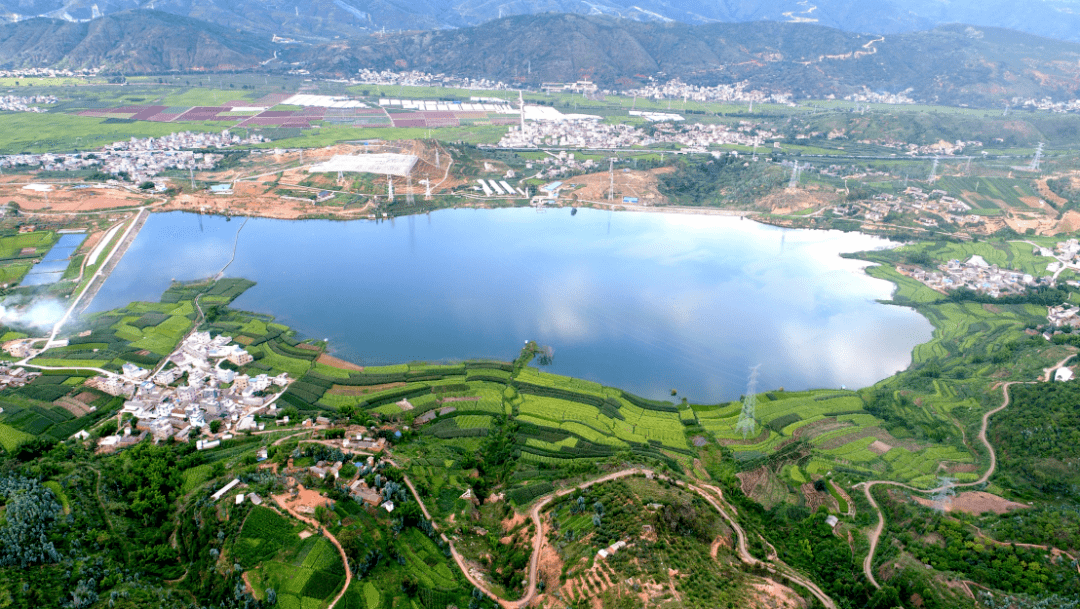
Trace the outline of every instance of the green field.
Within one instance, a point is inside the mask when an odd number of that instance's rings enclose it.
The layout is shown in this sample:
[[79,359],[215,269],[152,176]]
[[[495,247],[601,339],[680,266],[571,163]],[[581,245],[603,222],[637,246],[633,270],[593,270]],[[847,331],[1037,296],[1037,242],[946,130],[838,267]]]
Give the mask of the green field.
[[950,192],[949,194],[966,202],[975,208],[992,209],[999,207],[996,202],[1022,210],[1033,207],[1020,198],[1040,198],[1030,185],[1030,180],[998,177],[960,177],[944,176],[935,181],[934,187]]
[[10,426],[0,423],[0,445],[7,451],[12,451],[21,443],[34,438],[35,436],[21,431]]
[[130,138],[158,137],[181,131],[206,132],[219,132],[236,124],[231,122],[186,122],[181,125],[143,121],[116,123],[99,117],[86,117],[54,112],[44,113],[20,113],[0,115],[0,154],[16,154],[52,151],[56,152],[93,149]]
[[35,231],[10,236],[0,237],[0,259],[9,259],[18,257],[22,249],[29,248],[36,248],[39,256],[45,254],[58,240],[58,235],[52,231]]

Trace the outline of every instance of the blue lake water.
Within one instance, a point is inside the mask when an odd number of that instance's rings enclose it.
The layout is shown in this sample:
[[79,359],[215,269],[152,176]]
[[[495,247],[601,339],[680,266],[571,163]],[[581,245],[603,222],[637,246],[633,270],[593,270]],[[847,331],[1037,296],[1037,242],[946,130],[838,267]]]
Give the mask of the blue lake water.
[[68,267],[73,253],[82,243],[86,239],[86,234],[64,234],[41,261],[32,267],[19,286],[34,286],[51,284],[60,280]]
[[[867,386],[909,366],[912,347],[931,339],[931,324],[912,310],[875,302],[890,296],[893,284],[866,276],[863,262],[839,258],[840,253],[889,247],[888,241],[855,233],[785,230],[737,218],[653,213],[617,213],[586,209],[571,217],[569,208],[538,213],[531,209],[472,210],[462,208],[383,222],[287,221],[251,218],[239,235],[236,259],[225,274],[259,282],[234,303],[236,308],[269,313],[307,337],[328,338],[335,355],[365,365],[478,358],[514,359],[527,339],[555,348],[551,371],[593,380],[654,398],[668,398],[672,388],[696,403],[736,399],[745,391],[750,367],[760,364],[759,389]],[[178,213],[153,214],[89,309],[103,311],[137,300],[157,300],[173,279],[189,280],[213,275],[231,258],[234,240],[243,220]]]

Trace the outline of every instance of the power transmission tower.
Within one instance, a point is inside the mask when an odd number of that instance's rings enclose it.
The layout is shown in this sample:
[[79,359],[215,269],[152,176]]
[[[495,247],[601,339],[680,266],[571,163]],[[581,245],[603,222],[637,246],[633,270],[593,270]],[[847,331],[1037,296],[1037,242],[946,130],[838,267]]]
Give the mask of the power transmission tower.
[[610,182],[609,189],[609,200],[613,200],[614,181],[613,174],[613,164],[616,157],[610,157],[609,160],[609,178]]
[[743,399],[743,407],[738,421],[736,425],[736,430],[741,431],[744,439],[756,429],[756,388],[758,373],[761,364],[750,368],[750,376],[748,382],[748,387]]
[[394,199],[394,190],[393,186],[392,175],[388,174],[387,176],[388,182],[388,201],[392,202]]
[[1037,145],[1035,154],[1033,159],[1029,167],[1029,171],[1034,171],[1036,172],[1040,170],[1040,162],[1043,154],[1045,143],[1041,142]]
[[798,161],[795,161],[793,168],[791,177],[789,181],[788,189],[795,189],[799,182],[799,173],[800,173]]
[[931,183],[936,179],[936,172],[940,161],[940,157],[935,157],[932,166],[930,174],[928,178],[928,182]]
[[407,176],[407,185],[406,200],[409,205],[414,204],[414,196],[412,186],[411,172],[408,172],[406,178]]
[[[525,128],[525,104],[523,98],[523,92],[519,88],[519,97],[520,115],[521,120],[520,128],[524,134]],[[576,107],[576,101],[575,103],[575,109]]]
[[940,512],[944,512],[951,503],[953,498],[956,494],[954,488],[956,479],[951,477],[944,476],[939,478],[940,486],[931,496],[931,500],[934,504],[934,509]]

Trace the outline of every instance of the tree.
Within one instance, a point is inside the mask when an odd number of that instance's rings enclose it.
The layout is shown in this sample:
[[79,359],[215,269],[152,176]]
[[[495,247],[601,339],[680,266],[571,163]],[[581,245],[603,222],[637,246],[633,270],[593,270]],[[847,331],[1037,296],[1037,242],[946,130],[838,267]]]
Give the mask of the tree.
[[870,609],[893,609],[897,607],[902,607],[897,589],[891,586],[886,585],[877,591],[870,600],[867,606]]
[[218,419],[210,421],[209,426],[211,433],[218,433],[222,426],[222,420]]
[[53,448],[58,442],[52,438],[44,437],[39,437],[24,442],[18,445],[13,452],[13,456],[20,461],[29,461],[37,458],[43,455]]
[[139,190],[151,190],[155,188],[155,184],[151,181],[145,181],[139,185]]
[[115,434],[118,428],[117,422],[113,419],[109,419],[100,426],[97,431],[98,435],[102,437],[111,435]]

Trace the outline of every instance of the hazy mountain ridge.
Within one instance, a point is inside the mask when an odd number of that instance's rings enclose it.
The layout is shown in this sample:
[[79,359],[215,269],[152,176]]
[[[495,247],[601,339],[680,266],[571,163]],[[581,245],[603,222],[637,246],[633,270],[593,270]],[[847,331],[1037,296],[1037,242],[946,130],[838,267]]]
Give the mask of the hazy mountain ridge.
[[1080,46],[998,29],[949,26],[926,32],[880,36],[858,35],[816,25],[763,22],[693,26],[675,23],[647,23],[572,15],[515,16],[468,29],[366,37],[330,46],[294,50],[288,57],[311,68],[346,75],[360,68],[417,69],[430,72],[479,76],[536,86],[543,81],[571,81],[588,77],[604,87],[625,87],[654,75],[661,79],[677,77],[696,84],[710,85],[748,81],[752,87],[810,97],[839,96],[866,89],[896,93],[911,89],[911,96],[924,101],[992,104],[1015,96],[1064,98],[1074,95],[1080,85]]
[[879,36],[854,34],[813,24],[759,23],[691,25],[557,14],[510,17],[469,28],[367,36],[315,45],[276,45],[266,36],[257,36],[162,12],[141,10],[114,14],[85,24],[41,19],[0,26],[0,67],[100,67],[119,72],[160,72],[172,70],[284,70],[301,67],[320,75],[348,77],[363,68],[422,71],[494,79],[536,88],[544,81],[572,81],[588,77],[605,88],[628,88],[655,79],[680,78],[692,84],[711,85],[747,82],[751,88],[803,98],[840,97],[862,91],[902,93],[923,102],[1000,106],[1013,97],[1071,99],[1080,91],[1080,46],[1005,30],[952,25],[925,32]]
[[865,0],[757,0],[753,2],[682,0],[481,0],[417,0],[407,3],[386,0],[312,0],[303,3],[281,0],[0,0],[0,18],[7,21],[37,16],[82,20],[92,18],[95,4],[102,15],[138,8],[150,8],[262,34],[317,40],[352,37],[375,31],[429,30],[472,26],[505,16],[551,13],[602,15],[638,21],[675,22],[693,24],[807,20],[846,31],[893,34],[931,29],[947,23],[970,23],[979,26],[1007,28],[1063,40],[1080,41],[1080,3],[1075,0],[1029,0],[1023,3],[1006,0],[955,0],[947,3],[936,0],[880,0],[869,10]]
[[260,62],[273,57],[274,44],[251,35],[232,31],[197,20],[153,11],[120,12],[85,24],[57,20],[35,19],[0,27],[0,68],[49,66],[78,68],[87,67],[104,67],[114,71],[145,72],[198,69],[213,70],[236,70],[256,67]]

